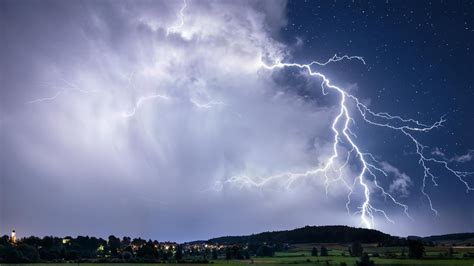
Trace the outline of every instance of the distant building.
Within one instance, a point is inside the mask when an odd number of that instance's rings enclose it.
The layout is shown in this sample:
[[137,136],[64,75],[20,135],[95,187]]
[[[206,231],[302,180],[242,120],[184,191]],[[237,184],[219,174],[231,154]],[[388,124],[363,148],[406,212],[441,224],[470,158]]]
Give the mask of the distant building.
[[15,230],[12,230],[10,239],[11,243],[16,244],[17,238],[16,239],[16,234]]
[[68,236],[66,238],[65,236],[62,240],[63,245],[70,245],[70,243],[72,239],[72,237]]

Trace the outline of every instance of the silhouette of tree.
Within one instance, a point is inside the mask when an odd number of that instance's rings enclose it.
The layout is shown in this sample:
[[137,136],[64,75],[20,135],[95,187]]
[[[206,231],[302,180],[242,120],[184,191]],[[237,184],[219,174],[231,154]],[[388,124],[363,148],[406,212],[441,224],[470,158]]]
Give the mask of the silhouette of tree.
[[148,242],[137,250],[137,256],[143,258],[151,259],[155,259],[159,258],[159,256],[158,251],[154,245],[150,240],[149,242]]
[[328,256],[328,251],[326,247],[325,246],[321,246],[320,251],[320,256]]
[[121,248],[124,249],[127,247],[131,245],[131,238],[129,237],[124,236],[122,239],[121,244]]
[[214,248],[212,250],[212,258],[213,260],[217,260],[218,259],[218,255],[217,250],[218,249]]
[[313,247],[311,252],[311,256],[318,256],[318,249],[315,247]]
[[226,260],[230,260],[231,258],[231,251],[229,247],[226,247],[225,252],[226,256]]
[[124,261],[129,261],[133,258],[133,254],[132,253],[128,251],[124,251],[121,255],[122,255],[122,259],[126,260]]
[[448,252],[447,256],[448,254],[448,257],[453,257],[454,253],[454,250],[452,246],[450,248],[449,246]]
[[363,254],[363,248],[360,242],[353,242],[351,246],[350,251],[351,256],[356,257],[361,257]]
[[22,244],[17,247],[17,249],[20,253],[21,252],[25,259],[29,262],[35,262],[39,261],[40,258],[39,253],[35,247],[26,244]]
[[262,257],[272,257],[274,254],[274,250],[269,246],[267,245],[263,245],[259,247],[256,253],[257,256]]
[[356,264],[358,266],[371,266],[375,265],[373,261],[371,261],[367,253],[364,253],[360,259],[360,261],[357,261]]
[[112,235],[111,234],[108,238],[108,243],[109,249],[111,253],[112,256],[117,256],[121,244],[120,239]]
[[250,259],[250,255],[248,250],[245,250],[244,256],[246,260]]
[[177,261],[181,261],[183,258],[183,253],[182,248],[179,244],[177,247],[177,249],[175,255],[175,260]]
[[408,257],[412,259],[419,259],[423,257],[424,253],[424,246],[422,241],[420,240],[408,240]]

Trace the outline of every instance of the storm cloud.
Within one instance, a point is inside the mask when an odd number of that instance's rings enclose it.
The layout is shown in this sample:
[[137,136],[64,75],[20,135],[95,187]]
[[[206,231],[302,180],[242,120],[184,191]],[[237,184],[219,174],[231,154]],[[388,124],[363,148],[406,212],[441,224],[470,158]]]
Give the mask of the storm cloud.
[[[2,49],[8,66],[4,71],[4,83],[8,89],[2,89],[2,227],[14,227],[25,234],[128,234],[179,240],[209,237],[221,234],[251,232],[257,230],[312,223],[313,215],[304,213],[299,220],[285,218],[289,212],[299,213],[303,207],[317,209],[311,202],[319,199],[309,190],[298,195],[284,189],[251,191],[231,187],[218,191],[212,189],[214,184],[236,174],[266,174],[289,169],[304,169],[312,165],[326,147],[327,124],[334,111],[329,107],[318,107],[295,94],[289,94],[275,82],[270,73],[260,70],[261,60],[277,60],[287,56],[285,46],[274,39],[280,27],[286,24],[285,2],[188,1],[184,14],[182,27],[168,29],[180,24],[181,1],[150,2],[67,2],[7,4],[5,15],[7,41]],[[275,216],[282,217],[278,223],[272,222]],[[342,204],[339,210],[345,216]]]
[[[319,90],[299,72],[285,73],[304,85],[295,89],[289,80],[262,68],[261,63],[291,59],[291,47],[280,41],[279,30],[287,24],[285,1],[189,1],[180,1],[57,1],[3,2],[1,21],[2,28],[1,151],[1,228],[16,228],[20,235],[125,235],[180,241],[295,227],[310,224],[339,224],[360,225],[359,217],[348,215],[345,206],[347,190],[335,184],[326,196],[323,180],[319,177],[300,180],[289,189],[277,184],[264,188],[245,188],[237,186],[215,186],[234,175],[262,176],[287,171],[304,171],[325,161],[330,153],[333,135],[329,124],[337,111],[328,95],[325,103],[317,99]],[[400,179],[392,188],[408,196],[410,177],[394,167],[386,170]]]

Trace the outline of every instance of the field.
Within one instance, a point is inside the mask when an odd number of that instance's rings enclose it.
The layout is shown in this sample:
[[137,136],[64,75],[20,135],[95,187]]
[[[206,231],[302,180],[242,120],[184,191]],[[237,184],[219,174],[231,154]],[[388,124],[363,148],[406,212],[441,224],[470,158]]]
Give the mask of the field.
[[[202,265],[213,265],[217,266],[224,265],[230,266],[258,264],[263,266],[280,265],[333,265],[337,266],[344,262],[348,265],[354,265],[358,258],[348,257],[347,246],[335,244],[325,244],[329,251],[329,256],[325,257],[312,257],[310,251],[313,245],[305,244],[303,245],[294,245],[288,251],[282,252],[277,252],[274,257],[269,257],[253,258],[250,260],[232,260],[218,259]],[[448,247],[439,246],[437,247],[426,247],[426,255],[424,259],[416,260],[397,258],[388,258],[385,256],[401,256],[403,247],[392,247],[388,248],[382,247],[377,247],[374,245],[364,245],[364,251],[372,255],[378,253],[380,257],[370,257],[377,265],[395,266],[398,265],[420,265],[447,266],[451,265],[458,266],[474,266],[474,258],[463,258],[463,255],[468,252],[474,253],[474,247],[454,247],[454,255],[450,258],[440,258],[441,254],[448,253]],[[42,264],[30,264],[36,266],[65,266],[80,265],[76,263],[60,264],[56,263]],[[197,265],[195,264],[175,264],[145,264],[151,266],[176,265]],[[97,264],[84,263],[80,266],[96,266]],[[135,265],[128,263],[121,263],[120,266],[130,266]],[[99,264],[103,266],[113,266],[118,264]],[[319,248],[319,244],[314,245]],[[25,266],[29,264],[21,264]]]

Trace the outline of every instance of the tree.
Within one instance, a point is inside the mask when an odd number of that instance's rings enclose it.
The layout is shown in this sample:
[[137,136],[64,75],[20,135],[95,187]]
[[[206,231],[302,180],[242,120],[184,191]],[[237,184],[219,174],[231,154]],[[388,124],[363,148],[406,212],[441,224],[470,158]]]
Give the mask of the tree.
[[137,250],[137,256],[142,258],[151,259],[157,259],[159,256],[158,251],[155,247],[151,241],[148,242]]
[[356,257],[361,257],[363,254],[363,248],[360,242],[353,242],[351,246],[350,251],[351,256]]
[[231,255],[234,259],[238,259],[240,260],[244,258],[242,254],[240,246],[236,245],[235,244],[232,248],[232,252]]
[[214,248],[212,250],[212,258],[213,260],[217,260],[218,259],[218,255],[217,250],[218,249]]
[[128,251],[124,251],[121,255],[122,255],[123,260],[128,261],[129,261],[133,258],[133,254],[132,253]]
[[311,256],[318,256],[318,249],[315,247],[313,247],[311,252]]
[[328,251],[326,247],[325,246],[321,246],[320,251],[320,256],[328,256]]
[[256,255],[260,257],[273,257],[274,253],[274,251],[270,246],[266,245],[261,245],[257,250]]
[[209,256],[210,252],[210,249],[209,248],[205,248],[202,253],[204,261],[205,260],[207,260]]
[[373,266],[375,265],[373,261],[371,261],[367,253],[364,253],[360,259],[360,261],[357,261],[356,264],[358,266]]
[[12,246],[9,246],[5,249],[4,254],[4,258],[5,262],[12,263],[18,263],[25,262],[22,255],[17,249]]
[[175,260],[179,262],[180,261],[183,259],[183,255],[182,248],[179,244],[177,247],[177,249],[175,255]]
[[244,256],[246,260],[250,259],[250,255],[248,250],[245,250]]
[[39,261],[40,258],[39,253],[36,248],[30,245],[24,244],[20,244],[16,249],[20,256],[20,260],[23,262],[35,262]]
[[231,258],[231,251],[229,247],[226,247],[225,251],[226,259],[226,260],[230,260]]
[[122,239],[121,244],[121,248],[124,249],[127,247],[131,245],[131,238],[129,237],[124,236]]
[[120,239],[112,235],[111,234],[108,238],[108,245],[112,256],[117,256],[118,252],[119,248],[120,250],[121,243]]
[[424,249],[423,242],[420,240],[408,240],[408,257],[412,259],[419,259],[423,257],[424,253]]
[[131,243],[131,245],[135,247],[135,248],[139,248],[147,243],[146,242],[144,239],[138,238],[134,238]]
[[454,253],[454,250],[452,246],[448,249],[448,255],[447,253],[448,257],[453,257]]
[[7,235],[3,235],[0,239],[0,245],[4,245],[5,246],[9,244],[9,236]]

